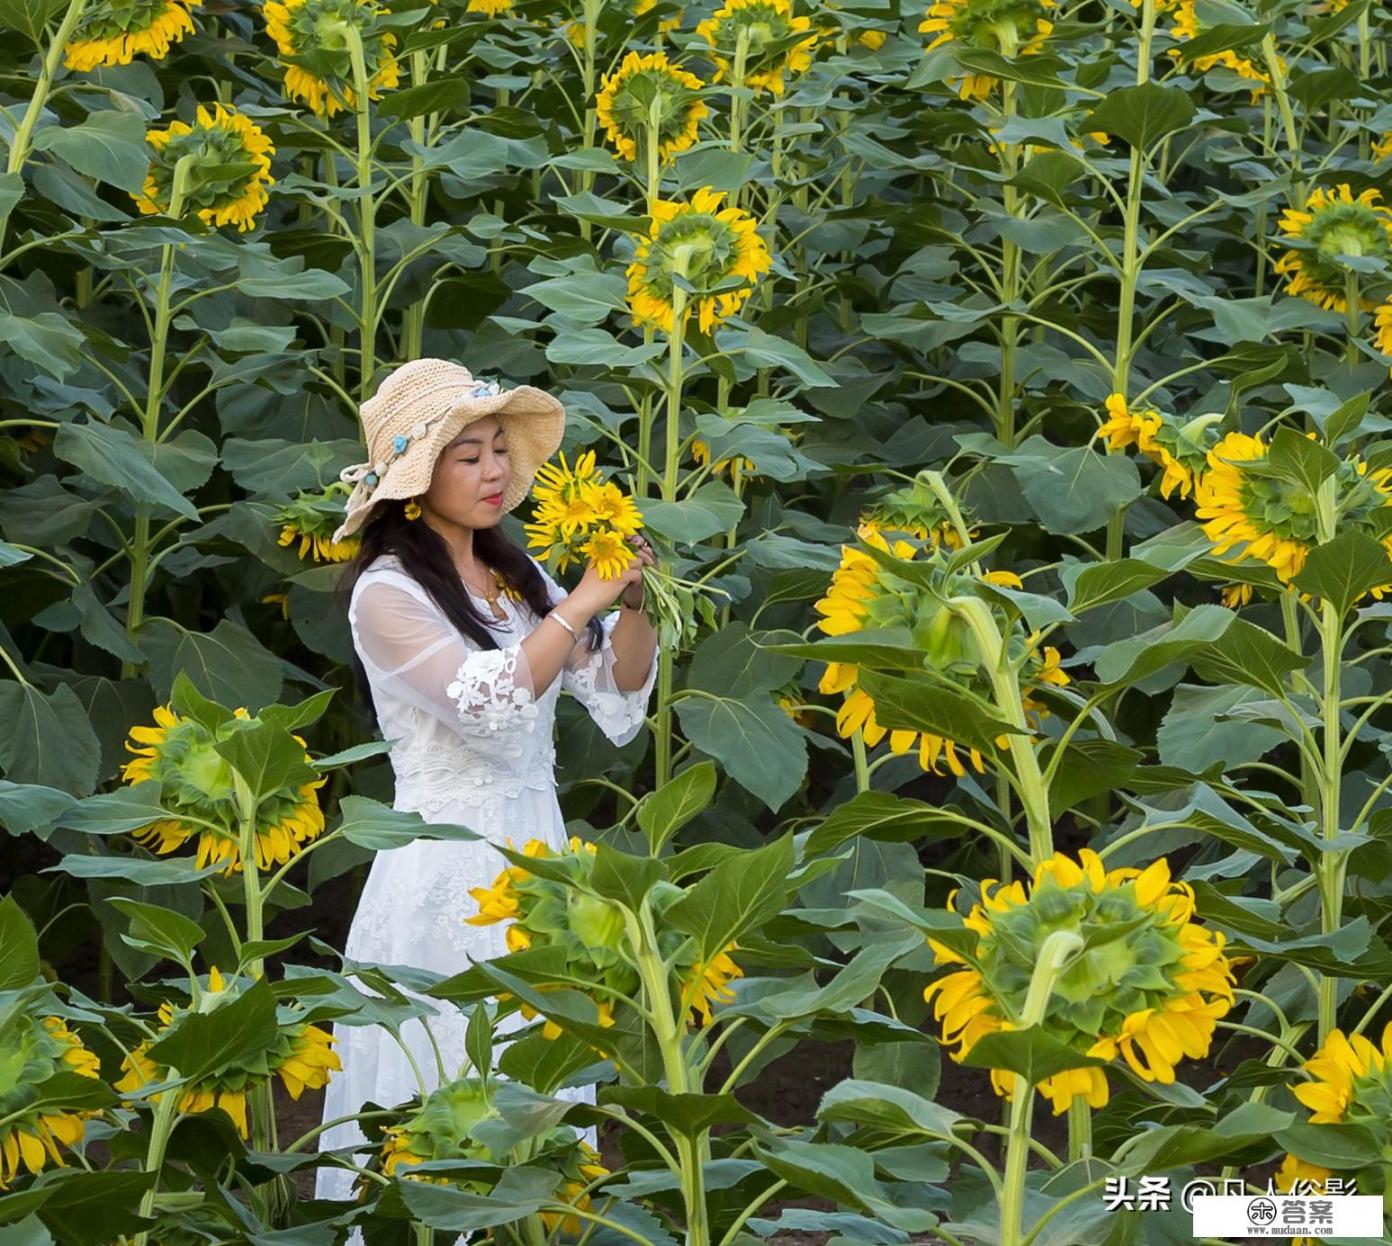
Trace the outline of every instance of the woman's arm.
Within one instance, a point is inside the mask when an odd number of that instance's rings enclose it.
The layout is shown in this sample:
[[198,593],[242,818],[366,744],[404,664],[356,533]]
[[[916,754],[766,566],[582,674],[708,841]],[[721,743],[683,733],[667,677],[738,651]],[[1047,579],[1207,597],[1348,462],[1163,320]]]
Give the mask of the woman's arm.
[[657,632],[641,605],[635,608],[628,605],[626,592],[625,601],[611,635],[611,644],[614,652],[613,679],[617,689],[624,692],[634,691],[642,688],[647,679],[657,648]]

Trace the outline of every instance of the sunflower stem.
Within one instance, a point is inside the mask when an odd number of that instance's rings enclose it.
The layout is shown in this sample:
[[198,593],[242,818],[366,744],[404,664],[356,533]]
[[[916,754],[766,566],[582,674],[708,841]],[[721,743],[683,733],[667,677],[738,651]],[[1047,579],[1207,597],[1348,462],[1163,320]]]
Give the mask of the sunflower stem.
[[[1323,666],[1321,705],[1323,748],[1320,808],[1322,838],[1331,844],[1339,836],[1342,762],[1342,745],[1340,712],[1343,621],[1336,605],[1327,599],[1321,602],[1320,625]],[[1317,872],[1321,905],[1321,930],[1330,936],[1339,930],[1342,919],[1344,856],[1342,851],[1326,849],[1322,852]],[[1318,1040],[1323,1046],[1336,1022],[1338,976],[1322,972],[1318,980]]]
[[[5,170],[8,175],[20,175],[30,152],[34,132],[45,105],[64,50],[86,7],[87,0],[70,0],[67,10],[44,55],[34,90],[10,147]],[[4,243],[8,217],[0,219],[0,257],[3,257]]]
[[1299,136],[1288,92],[1284,67],[1277,52],[1274,35],[1268,32],[1261,41],[1262,54],[1270,77],[1287,144],[1292,180],[1293,197],[1297,203],[1304,204],[1306,197],[1301,162],[1301,148]]
[[343,23],[343,34],[348,46],[353,73],[357,147],[356,176],[359,191],[360,297],[359,324],[359,396],[362,401],[369,397],[376,368],[375,340],[378,317],[375,264],[375,219],[376,205],[372,190],[371,105],[365,55],[360,33],[349,23]]
[[1091,1107],[1082,1095],[1075,1095],[1069,1106],[1068,1113],[1068,1156],[1070,1163],[1091,1158],[1092,1146],[1092,1118]]
[[[582,150],[589,151],[594,145],[597,123],[596,82],[596,28],[603,0],[582,0],[582,17],[584,40],[582,63],[582,86],[586,104],[582,140]],[[593,188],[595,173],[589,169],[581,173],[580,184],[582,193],[589,192]],[[586,241],[590,239],[592,226],[590,221],[582,218],[580,222],[581,237]]]
[[[749,34],[748,28],[742,25],[737,34],[731,81],[731,108],[730,151],[736,153],[742,152],[744,111],[745,103],[743,95],[747,65]],[[737,191],[734,201],[738,207],[739,196]]]
[[[162,1092],[152,1118],[150,1135],[143,1172],[155,1174],[155,1179],[145,1192],[139,1205],[138,1214],[147,1219],[153,1213],[159,1185],[159,1175],[163,1167],[169,1139],[178,1115],[178,1105],[183,1090],[176,1088]],[[143,1231],[135,1236],[133,1246],[145,1246],[149,1239],[149,1231]],[[164,1080],[175,1080],[179,1076],[176,1070],[169,1068]]]
[[[412,170],[408,195],[409,215],[412,224],[424,226],[427,204],[428,181],[424,152],[429,137],[425,115],[418,115],[410,119],[410,127],[413,143],[418,150],[411,157]],[[419,357],[422,347],[425,303],[424,299],[413,302],[406,312],[403,328],[402,355],[409,360]],[[412,86],[421,87],[428,81],[430,65],[428,54],[422,49],[411,54]]]
[[1357,272],[1349,270],[1345,275],[1345,290],[1347,337],[1345,348],[1345,361],[1354,365],[1359,357],[1358,342],[1360,327],[1360,303],[1361,297]]
[[851,736],[857,794],[870,790],[870,773],[868,765],[867,752],[862,730],[858,729]]

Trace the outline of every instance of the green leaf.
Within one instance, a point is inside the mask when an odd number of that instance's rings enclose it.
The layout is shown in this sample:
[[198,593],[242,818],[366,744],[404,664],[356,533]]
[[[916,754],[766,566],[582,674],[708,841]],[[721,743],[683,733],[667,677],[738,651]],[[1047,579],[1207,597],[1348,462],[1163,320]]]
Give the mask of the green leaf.
[[1385,1163],[1376,1137],[1364,1126],[1352,1124],[1313,1124],[1299,1122],[1288,1126],[1273,1134],[1276,1144],[1308,1163],[1320,1165],[1339,1173],[1350,1173],[1371,1165]]
[[1345,438],[1355,433],[1366,416],[1372,397],[1372,391],[1363,391],[1352,398],[1340,404],[1338,408],[1320,422],[1326,443],[1332,447],[1336,446]]
[[80,366],[85,339],[75,326],[57,312],[43,312],[33,316],[21,316],[0,310],[0,339],[18,355],[61,381]]
[[806,388],[835,388],[838,383],[802,349],[789,339],[774,335],[752,326],[744,329],[728,326],[721,333],[721,351],[727,354],[741,354],[747,362],[760,368],[779,367],[790,373]]
[[104,1246],[149,1228],[154,1222],[140,1217],[135,1211],[145,1193],[154,1183],[158,1174],[127,1171],[105,1171],[85,1172],[68,1170],[51,1178],[57,1188],[38,1212],[39,1217],[61,1246]]
[[772,1172],[795,1188],[868,1213],[894,1227],[910,1233],[927,1233],[938,1221],[931,1213],[918,1208],[896,1206],[874,1174],[875,1162],[871,1152],[850,1146],[782,1139],[756,1146],[756,1154]]
[[230,734],[215,744],[215,749],[242,778],[257,801],[288,787],[296,787],[314,781],[318,776],[317,771],[305,762],[305,750],[286,730],[266,722],[246,722],[239,720],[233,723]]
[[175,960],[187,968],[191,963],[193,949],[206,937],[206,932],[198,923],[181,913],[156,905],[121,897],[113,897],[110,904],[131,919],[129,933],[123,937],[130,945],[150,954]]
[[723,481],[708,481],[687,498],[679,501],[644,500],[641,505],[645,525],[660,535],[678,544],[693,545],[733,528],[745,513],[744,504]]
[[250,631],[230,618],[222,618],[209,633],[186,629],[171,619],[149,618],[139,633],[140,644],[151,657],[151,681],[162,699],[169,699],[176,676],[183,672],[203,694],[216,701],[256,711],[278,699],[283,684],[281,661],[266,649]]
[[1322,483],[1338,470],[1339,460],[1335,454],[1317,441],[1307,437],[1289,427],[1283,427],[1276,432],[1268,451],[1267,465],[1276,476],[1303,489],[1312,502],[1316,496]]
[[656,1118],[671,1129],[693,1139],[706,1132],[715,1124],[748,1124],[758,1119],[737,1101],[733,1094],[671,1093],[658,1086],[609,1086],[599,1093],[600,1104],[616,1104],[636,1113]]
[[398,1187],[401,1197],[413,1219],[434,1229],[453,1234],[468,1234],[510,1223],[533,1214],[550,1199],[539,1193],[509,1197],[476,1194],[447,1185],[434,1185],[412,1180],[400,1182]]
[[38,130],[34,137],[34,148],[46,151],[62,160],[78,173],[129,192],[140,192],[143,188],[149,163],[145,124],[140,114],[133,111],[111,109],[92,113],[77,126],[51,125]]
[[66,0],[7,0],[0,7],[0,28],[13,29],[25,35],[31,43],[42,48],[46,24],[66,7]]
[[1094,661],[1094,668],[1100,682],[1109,684],[1138,682],[1173,662],[1180,660],[1220,639],[1237,616],[1220,606],[1205,604],[1193,609],[1178,622],[1167,623],[1134,637],[1107,645]]
[[874,699],[876,722],[888,729],[911,729],[936,735],[967,748],[975,748],[990,757],[996,752],[996,736],[1017,732],[1016,728],[990,716],[973,701],[947,684],[931,682],[929,678],[901,678],[862,670],[859,677],[860,686]]
[[248,492],[274,500],[286,500],[298,491],[318,489],[335,480],[342,468],[359,461],[364,451],[356,440],[292,442],[273,438],[253,440],[231,437],[224,441],[222,451],[224,464],[239,486]]
[[781,808],[800,786],[807,768],[807,743],[802,730],[764,693],[755,693],[749,700],[738,700],[703,691],[699,696],[684,697],[677,702],[677,713],[684,735],[704,754],[715,759],[733,779],[764,802],[772,811]]
[[58,430],[52,447],[56,456],[78,468],[93,479],[118,489],[132,501],[143,505],[154,504],[196,522],[199,517],[197,509],[152,465],[152,452],[150,446],[125,426],[90,423],[82,424],[65,423]]
[[[1066,756],[1052,779],[1049,791],[1051,813],[1055,817],[1100,793],[1122,789],[1135,771],[1143,756],[1140,752],[1111,740],[1101,739],[1080,739],[1076,737],[1068,743]],[[1051,762],[1057,745],[1050,742],[1041,753],[1041,762]]]
[[790,885],[788,878],[795,860],[792,836],[783,836],[760,848],[731,857],[711,870],[668,910],[666,916],[671,925],[696,937],[702,960],[710,959],[746,932],[754,930],[783,909]]
[[1125,455],[1102,455],[1089,446],[1067,448],[1055,446],[1039,435],[1029,437],[1017,450],[995,457],[1011,468],[1024,495],[1050,533],[1061,535],[1081,533],[1100,529],[1114,513],[1141,496],[1140,476],[1133,461]]
[[1059,89],[1071,89],[1074,85],[1059,76],[1065,65],[1059,58],[1038,55],[1008,58],[993,50],[954,42],[950,49],[953,58],[960,68],[968,72],[1040,87]]
[[974,1067],[986,1069],[1002,1069],[1022,1075],[1034,1085],[1055,1074],[1069,1069],[1106,1066],[1106,1061],[1086,1056],[1056,1039],[1038,1025],[1024,1029],[986,1034],[973,1045],[963,1062]]
[[12,896],[5,896],[0,902],[0,991],[9,991],[28,986],[38,976],[40,967],[37,934],[27,915]]
[[[941,1055],[937,1042],[893,1042],[857,1043],[853,1055],[852,1073],[856,1081],[884,1083],[913,1093],[918,1102],[928,1102],[937,1093],[941,1075]],[[825,1110],[826,1099],[820,1112]]]
[[167,1033],[150,1047],[148,1057],[158,1065],[174,1070],[182,1081],[193,1084],[223,1069],[234,1067],[241,1061],[261,1055],[273,1044],[277,1031],[275,995],[268,980],[261,979],[238,996],[206,1013],[183,1013]]
[[546,358],[553,363],[611,368],[635,367],[666,352],[666,346],[656,341],[645,345],[630,345],[621,342],[605,329],[594,326],[585,328],[559,329],[546,348]]
[[808,858],[817,858],[833,852],[846,841],[859,837],[888,842],[917,841],[921,839],[955,837],[966,833],[962,823],[945,816],[938,806],[884,792],[870,790],[857,793],[848,800],[835,807],[808,839],[805,848]]
[[74,797],[65,791],[43,785],[15,783],[8,780],[0,780],[0,827],[12,835],[19,835],[44,831],[61,815],[76,803]]
[[60,683],[50,695],[33,685],[8,680],[0,684],[0,721],[8,725],[0,733],[0,764],[10,782],[46,786],[79,795],[90,793],[96,785],[101,747],[80,700],[70,686]]
[[1269,1152],[1272,1137],[1290,1125],[1293,1115],[1260,1103],[1245,1103],[1220,1118],[1216,1123],[1188,1124],[1162,1127],[1147,1131],[1134,1148],[1127,1151],[1122,1170],[1133,1174],[1156,1173],[1176,1168],[1213,1162],[1257,1148]]
[[[1308,666],[1310,659],[1288,647],[1273,634],[1239,617],[1234,620],[1217,640],[1196,650],[1190,660],[1191,666],[1200,677],[1215,683],[1238,684],[1258,689],[1279,697],[1286,694],[1289,674]],[[1392,579],[1392,568],[1383,552],[1384,572]]]
[[94,795],[79,802],[69,802],[69,807],[60,811],[54,820],[56,825],[86,834],[111,835],[134,832],[169,816],[160,802],[161,784],[159,780],[150,779],[111,792]]
[[1245,687],[1203,687],[1181,683],[1174,690],[1169,708],[1156,736],[1159,758],[1163,764],[1199,773],[1217,757],[1230,766],[1259,759],[1287,738],[1281,731],[1263,724],[1229,720],[1230,713],[1257,699],[1256,690]]
[[627,853],[601,842],[597,848],[589,884],[599,896],[618,902],[634,913],[639,912],[643,900],[664,873],[662,863],[654,857],[641,857]]
[[465,1035],[465,1050],[475,1075],[481,1077],[488,1077],[492,1072],[493,1028],[486,1003],[480,1001],[471,1009]]
[[1392,583],[1392,561],[1382,544],[1364,532],[1347,528],[1329,542],[1310,550],[1303,568],[1293,579],[1296,588],[1333,604],[1340,615],[1344,614],[1369,590]]
[[360,846],[380,851],[396,848],[420,839],[469,841],[484,838],[476,832],[461,825],[426,822],[418,813],[396,810],[373,800],[355,795],[347,795],[339,803],[342,821],[337,830],[349,841]]
[[[958,1113],[932,1102],[921,1094],[897,1084],[855,1078],[843,1081],[827,1092],[817,1110],[818,1120],[865,1125],[894,1132],[922,1132],[941,1137],[952,1137],[956,1123],[961,1119]],[[892,1044],[917,1048],[932,1044]]]
[[471,97],[471,83],[463,77],[447,76],[390,93],[373,106],[380,117],[391,117],[403,120],[425,115],[432,112],[445,112],[467,107]]
[[1155,564],[1131,558],[1101,563],[1086,564],[1072,560],[1066,561],[1060,573],[1068,593],[1067,605],[1075,615],[1100,606],[1122,600],[1167,578],[1169,573]]
[[737,1005],[735,1011],[749,1011],[762,1016],[788,1020],[823,1014],[843,1013],[856,1008],[874,993],[889,966],[906,955],[922,948],[923,942],[916,932],[904,939],[873,943],[863,948],[825,984],[817,986],[816,981],[760,995],[747,1005]]
[[96,879],[124,879],[145,887],[189,884],[225,871],[225,864],[212,864],[196,870],[191,857],[156,860],[124,854],[91,855],[69,852],[47,870],[69,874],[74,877]]
[[595,272],[550,278],[522,288],[517,293],[530,297],[548,308],[581,325],[599,325],[612,313],[626,314],[627,310],[625,280],[616,273],[599,273]]
[[704,760],[689,767],[660,787],[644,796],[637,808],[637,820],[648,840],[651,852],[656,856],[669,839],[686,823],[710,806],[715,794],[717,776],[714,764]]
[[1190,125],[1195,115],[1195,105],[1186,91],[1149,82],[1142,85],[1111,90],[1103,101],[1084,121],[1081,128],[1088,132],[1101,131],[1119,137],[1132,146],[1145,150],[1167,135],[1183,129]]

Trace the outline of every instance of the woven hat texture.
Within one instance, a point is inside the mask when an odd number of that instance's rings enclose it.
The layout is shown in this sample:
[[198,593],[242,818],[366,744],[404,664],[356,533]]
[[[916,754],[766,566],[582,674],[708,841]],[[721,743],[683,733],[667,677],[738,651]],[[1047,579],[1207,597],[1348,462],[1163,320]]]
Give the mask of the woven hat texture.
[[374,395],[361,404],[360,413],[369,461],[342,469],[340,480],[355,485],[346,505],[346,518],[332,538],[340,541],[358,531],[379,501],[414,498],[428,490],[439,453],[465,426],[489,415],[496,415],[506,435],[512,474],[504,491],[502,510],[512,510],[526,497],[538,468],[555,453],[562,440],[565,421],[564,407],[554,396],[527,384],[504,390],[498,381],[475,378],[467,367],[447,360],[427,358],[404,363],[385,377]]

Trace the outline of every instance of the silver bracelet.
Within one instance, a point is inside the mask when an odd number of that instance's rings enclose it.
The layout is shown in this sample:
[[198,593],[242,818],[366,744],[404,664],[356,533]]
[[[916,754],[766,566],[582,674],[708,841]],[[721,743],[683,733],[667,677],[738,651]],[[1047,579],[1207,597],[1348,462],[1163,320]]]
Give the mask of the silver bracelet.
[[554,609],[546,615],[557,622],[567,631],[571,634],[574,640],[579,640],[577,629],[562,616],[560,616]]

